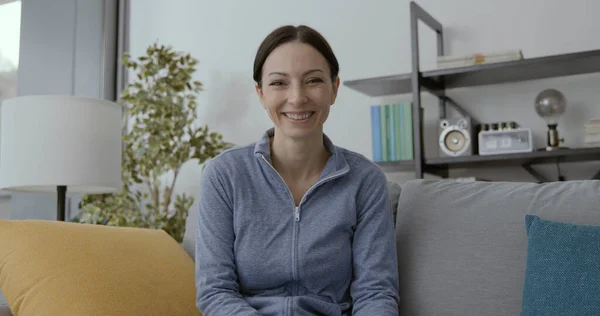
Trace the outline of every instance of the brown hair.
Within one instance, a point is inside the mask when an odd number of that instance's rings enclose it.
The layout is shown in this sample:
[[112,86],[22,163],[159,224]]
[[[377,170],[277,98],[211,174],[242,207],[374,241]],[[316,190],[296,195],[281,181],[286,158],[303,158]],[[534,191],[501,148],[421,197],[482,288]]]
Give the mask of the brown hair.
[[310,45],[322,54],[329,64],[332,82],[336,80],[339,72],[339,64],[330,46],[324,37],[317,31],[305,25],[294,26],[290,25],[286,25],[278,28],[271,32],[263,41],[259,47],[254,61],[253,74],[254,81],[260,86],[262,86],[262,72],[263,66],[267,58],[274,49],[283,44],[294,41],[304,43]]

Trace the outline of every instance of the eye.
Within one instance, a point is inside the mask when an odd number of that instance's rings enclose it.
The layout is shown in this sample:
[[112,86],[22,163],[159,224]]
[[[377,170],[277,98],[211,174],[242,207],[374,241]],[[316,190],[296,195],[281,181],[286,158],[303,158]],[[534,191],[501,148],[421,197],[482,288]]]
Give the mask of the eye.
[[309,78],[311,79],[307,80],[307,83],[320,83],[324,82],[323,79],[319,78]]
[[280,86],[284,85],[284,82],[280,81],[274,81],[269,84],[271,86]]

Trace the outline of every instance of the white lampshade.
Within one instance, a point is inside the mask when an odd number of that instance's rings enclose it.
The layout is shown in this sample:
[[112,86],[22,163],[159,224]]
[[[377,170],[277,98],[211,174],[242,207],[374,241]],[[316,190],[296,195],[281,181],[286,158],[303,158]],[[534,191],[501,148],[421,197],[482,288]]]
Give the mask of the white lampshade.
[[67,186],[67,192],[84,194],[109,193],[120,190],[122,185],[121,177],[122,129],[122,108],[118,104],[104,100],[72,96],[46,95],[33,95],[4,100],[0,106],[0,189],[8,191],[47,192],[56,192],[58,186]]

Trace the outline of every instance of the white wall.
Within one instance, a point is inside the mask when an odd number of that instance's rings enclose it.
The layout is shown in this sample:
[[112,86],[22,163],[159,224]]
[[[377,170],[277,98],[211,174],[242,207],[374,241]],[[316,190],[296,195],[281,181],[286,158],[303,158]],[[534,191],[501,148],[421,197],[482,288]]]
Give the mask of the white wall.
[[[182,0],[162,1],[132,1],[130,45],[133,56],[142,55],[146,46],[156,41],[190,53],[201,61],[195,78],[205,83],[205,91],[200,94],[200,122],[222,133],[228,141],[241,144],[255,141],[271,123],[256,97],[252,77],[252,65],[255,52],[263,37],[274,28],[283,24],[307,24],[321,31],[330,42],[340,62],[342,80],[409,72],[411,68],[409,1],[390,0],[366,1],[362,0],[248,1],[230,1]],[[600,2],[579,0],[569,2],[558,0],[493,0],[486,1],[464,0],[419,0],[419,4],[445,26],[447,54],[461,54],[509,49],[522,49],[526,58],[600,48],[600,22],[594,13],[600,12]],[[582,146],[582,125],[589,117],[600,117],[600,76],[593,75],[456,90],[448,93],[481,120],[516,120],[522,125],[534,128],[536,142],[545,143],[545,126],[533,109],[533,101],[537,93],[549,86],[563,91],[569,101],[569,108],[559,128],[566,140],[566,146]],[[381,102],[411,101],[411,95],[372,99],[342,86],[325,130],[336,144],[371,157],[369,106]],[[484,170],[457,170],[450,175],[475,175],[497,180],[534,181],[532,177],[519,167]],[[427,156],[437,156],[435,128],[437,113],[437,100],[424,94],[427,124],[432,126],[425,134],[428,141]],[[198,194],[199,168],[190,164],[181,177],[176,190]],[[435,58],[435,35],[427,30],[421,38],[423,67],[433,69]],[[600,165],[582,166],[566,165],[561,167],[568,179],[591,177]],[[552,180],[555,176],[555,165],[537,168]],[[390,174],[391,179],[402,181],[413,177],[413,173]]]

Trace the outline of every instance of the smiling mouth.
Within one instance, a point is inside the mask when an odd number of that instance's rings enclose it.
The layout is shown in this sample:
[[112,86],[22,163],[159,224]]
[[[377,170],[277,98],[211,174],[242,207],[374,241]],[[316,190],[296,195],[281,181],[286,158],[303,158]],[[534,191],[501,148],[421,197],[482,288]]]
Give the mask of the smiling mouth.
[[284,113],[284,115],[288,118],[292,120],[299,121],[305,120],[311,117],[315,112],[305,112],[303,113]]

